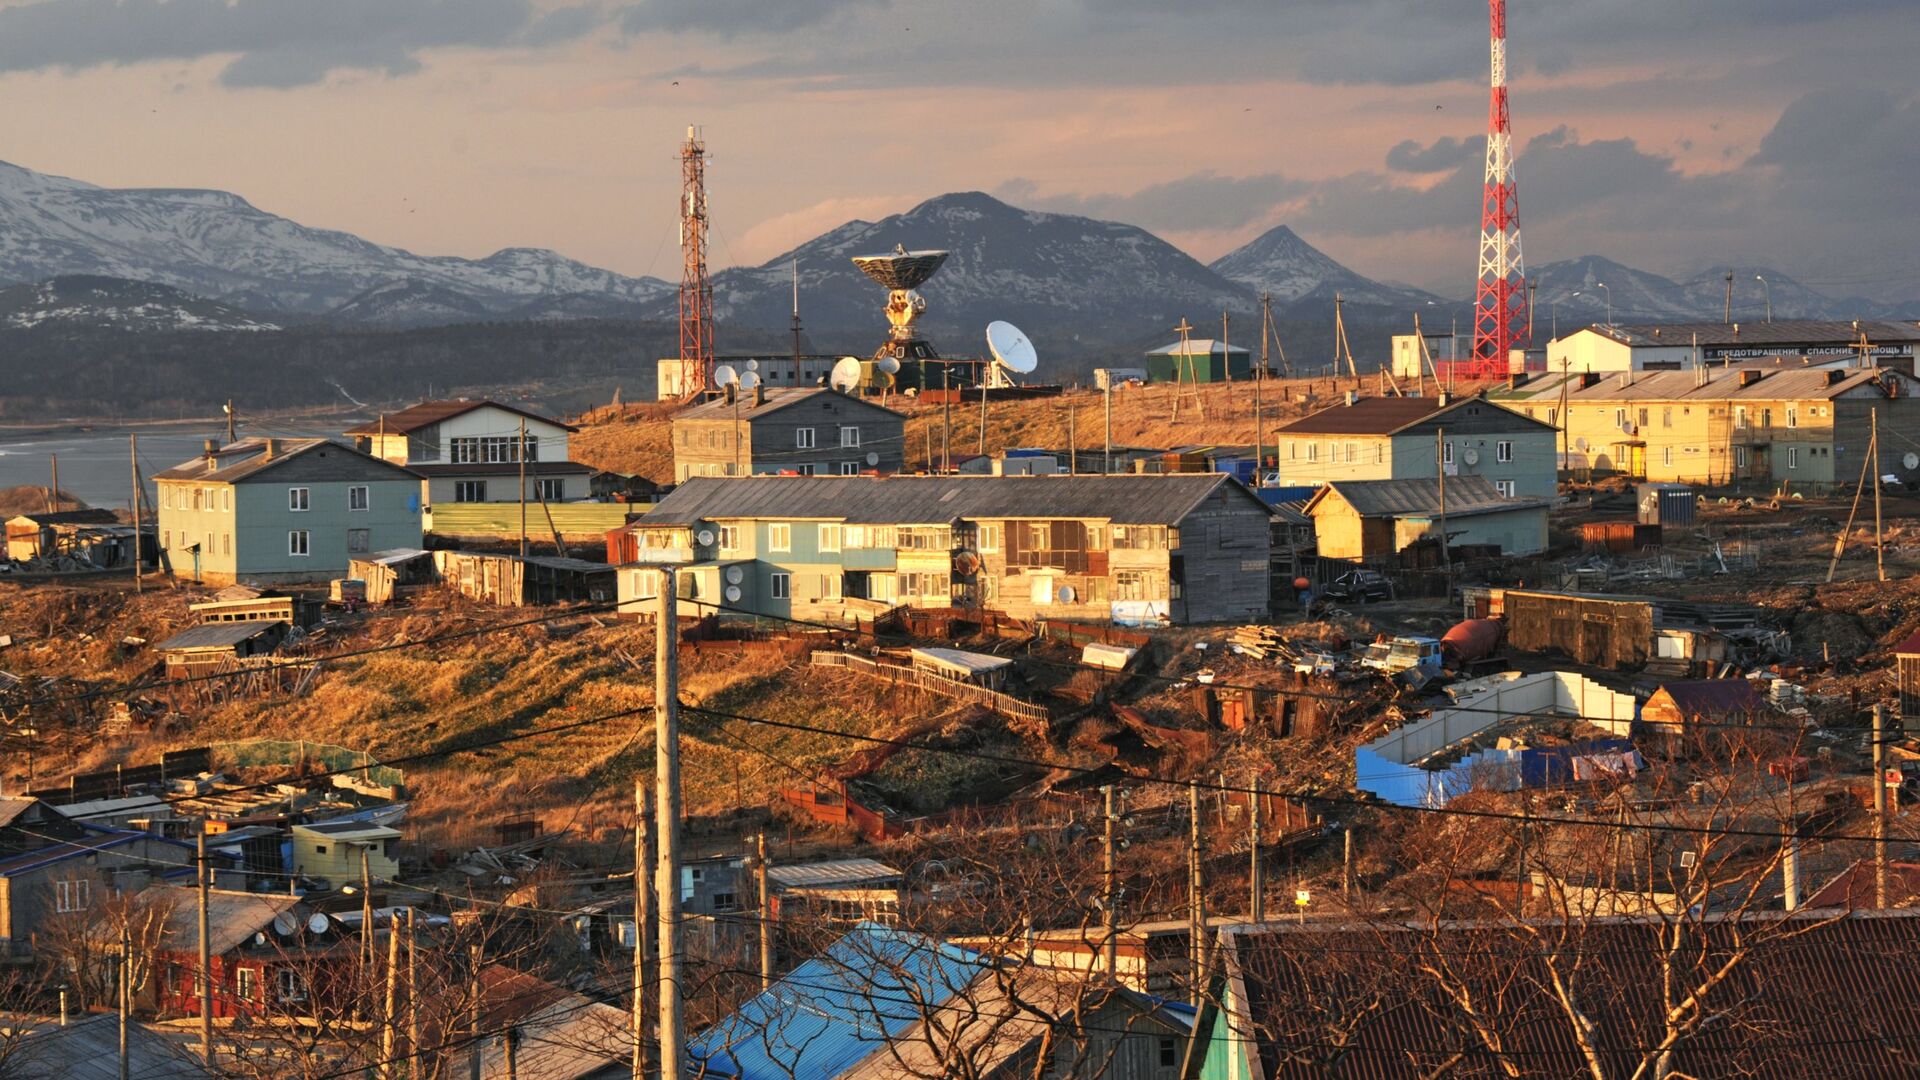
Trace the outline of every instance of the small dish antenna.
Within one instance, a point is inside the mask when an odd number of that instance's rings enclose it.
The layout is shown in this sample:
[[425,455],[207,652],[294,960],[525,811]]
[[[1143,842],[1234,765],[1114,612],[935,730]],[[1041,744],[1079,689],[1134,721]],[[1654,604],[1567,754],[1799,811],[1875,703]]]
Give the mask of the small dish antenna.
[[1033,372],[1037,365],[1037,355],[1026,335],[1011,323],[996,320],[988,325],[986,333],[989,348],[997,363],[1008,371],[1018,374],[1027,374]]
[[1063,603],[1073,603],[1077,595],[1075,588],[1070,585],[1063,585],[1057,591],[1057,598]]
[[879,462],[879,455],[873,451],[869,451],[865,457],[866,462],[869,467],[877,466]]
[[703,546],[710,546],[716,541],[715,533],[710,529],[702,529],[696,533],[696,540]]
[[885,374],[891,375],[896,373],[901,369],[900,361],[892,355],[882,357],[875,362],[876,369]]
[[308,920],[307,928],[310,933],[317,935],[326,933],[329,929],[331,924],[329,919],[324,913],[313,913]]
[[752,372],[758,372],[760,369],[760,362],[756,359],[749,359],[745,365],[747,371]]
[[725,599],[730,603],[738,603],[742,598],[743,594],[741,589],[735,585],[730,585],[725,588],[724,593]]
[[285,937],[293,934],[299,929],[299,920],[290,912],[284,911],[275,915],[273,922],[273,928],[278,935]]
[[1466,464],[1470,466],[1477,465],[1479,458],[1479,453],[1477,449],[1473,448],[1468,448],[1464,450],[1463,456]]
[[830,378],[830,385],[833,389],[842,393],[849,393],[858,387],[862,376],[861,359],[853,356],[845,356],[835,363]]
[[738,585],[744,580],[744,574],[742,570],[739,566],[732,566],[727,569],[725,573],[727,582],[732,585]]
[[714,381],[716,386],[723,387],[739,384],[740,376],[734,367],[729,364],[722,364],[714,369]]
[[739,376],[738,383],[743,390],[751,390],[758,387],[761,383],[761,377],[757,372],[749,370]]
[[1920,467],[1920,454],[1910,451],[1903,455],[1902,462],[1905,468],[1910,471]]

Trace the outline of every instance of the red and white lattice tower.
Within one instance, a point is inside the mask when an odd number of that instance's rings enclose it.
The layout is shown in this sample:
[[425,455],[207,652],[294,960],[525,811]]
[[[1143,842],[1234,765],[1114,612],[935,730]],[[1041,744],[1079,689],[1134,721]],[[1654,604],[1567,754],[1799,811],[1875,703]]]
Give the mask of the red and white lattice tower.
[[1517,344],[1524,348],[1530,339],[1516,189],[1507,81],[1506,0],[1489,0],[1491,35],[1491,83],[1472,357],[1473,374],[1479,377],[1503,377],[1508,373],[1509,350]]
[[680,232],[683,255],[683,274],[679,292],[679,355],[682,362],[682,388],[685,393],[696,393],[712,387],[714,361],[713,294],[707,268],[708,242],[708,211],[704,180],[705,163],[704,144],[691,125],[681,151],[683,185]]

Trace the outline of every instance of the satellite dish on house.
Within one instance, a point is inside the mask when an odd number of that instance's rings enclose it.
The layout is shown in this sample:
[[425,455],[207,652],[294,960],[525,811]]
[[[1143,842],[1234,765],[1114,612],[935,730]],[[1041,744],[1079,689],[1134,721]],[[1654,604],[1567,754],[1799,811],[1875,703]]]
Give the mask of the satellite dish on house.
[[888,355],[882,357],[875,362],[876,369],[885,374],[892,375],[900,370],[900,361],[894,356]]
[[724,593],[725,599],[730,603],[738,603],[742,598],[743,594],[741,589],[736,585],[730,585],[725,588]]
[[739,380],[739,374],[731,364],[722,364],[714,369],[714,381],[716,386],[724,387],[737,384]]
[[1584,437],[1576,438],[1574,445],[1577,450],[1585,451],[1588,447],[1588,442]]
[[716,536],[712,529],[702,529],[697,532],[695,537],[699,544],[703,546],[710,546],[715,542]]
[[860,359],[852,356],[844,356],[834,366],[829,380],[831,388],[842,393],[850,393],[860,384],[862,372]]
[[332,924],[325,914],[316,912],[310,916],[307,922],[307,928],[310,933],[317,935],[326,933]]
[[1471,448],[1464,449],[1463,455],[1465,463],[1470,466],[1477,465],[1479,458],[1479,453],[1477,449]]
[[752,372],[758,372],[760,369],[760,362],[756,359],[749,359],[745,365],[747,371]]
[[726,570],[725,574],[727,582],[732,585],[738,585],[744,580],[744,574],[742,570],[739,566],[731,566]]
[[1063,603],[1073,603],[1077,595],[1075,588],[1070,585],[1061,585],[1057,591],[1057,598]]
[[284,911],[275,915],[273,922],[273,930],[282,937],[291,936],[299,929],[299,920],[290,912]]
[[739,386],[744,390],[751,390],[757,387],[761,384],[761,376],[756,372],[751,370],[739,376]]
[[1920,454],[1910,451],[1903,455],[1902,462],[1904,467],[1910,471],[1920,467]]
[[866,462],[869,467],[877,466],[879,462],[879,455],[873,451],[869,451],[865,457]]
[[1026,335],[1011,323],[997,320],[989,324],[986,332],[989,349],[999,365],[1016,374],[1028,374],[1035,370],[1037,363],[1037,355]]

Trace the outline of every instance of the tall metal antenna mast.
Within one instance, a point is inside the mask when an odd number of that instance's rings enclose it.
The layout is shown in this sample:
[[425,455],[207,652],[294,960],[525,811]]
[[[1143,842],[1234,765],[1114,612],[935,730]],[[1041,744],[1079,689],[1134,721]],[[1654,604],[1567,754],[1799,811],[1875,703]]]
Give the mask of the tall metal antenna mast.
[[1489,0],[1491,39],[1491,77],[1472,362],[1472,375],[1485,379],[1506,376],[1510,351],[1516,342],[1524,346],[1530,339],[1530,322],[1527,318],[1524,269],[1519,224],[1507,82],[1506,41],[1506,0]]
[[712,288],[707,269],[709,218],[704,179],[706,161],[703,141],[691,124],[681,151],[683,185],[680,236],[683,258],[683,272],[679,295],[679,334],[684,390],[693,394],[713,387],[714,337],[712,314]]

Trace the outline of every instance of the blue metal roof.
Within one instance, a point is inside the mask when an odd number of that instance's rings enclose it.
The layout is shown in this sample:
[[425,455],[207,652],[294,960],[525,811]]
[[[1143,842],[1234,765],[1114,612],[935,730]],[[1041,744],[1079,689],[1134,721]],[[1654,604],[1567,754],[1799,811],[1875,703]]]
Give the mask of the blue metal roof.
[[793,1076],[826,1079],[840,1076],[922,1018],[924,1009],[946,1002],[975,980],[986,964],[973,952],[923,935],[863,922],[819,957],[809,960],[689,1043],[689,1061],[697,1075],[735,1080],[792,1080]]

